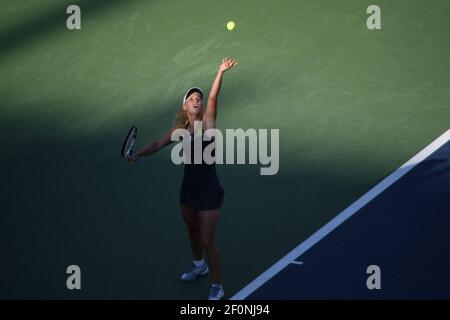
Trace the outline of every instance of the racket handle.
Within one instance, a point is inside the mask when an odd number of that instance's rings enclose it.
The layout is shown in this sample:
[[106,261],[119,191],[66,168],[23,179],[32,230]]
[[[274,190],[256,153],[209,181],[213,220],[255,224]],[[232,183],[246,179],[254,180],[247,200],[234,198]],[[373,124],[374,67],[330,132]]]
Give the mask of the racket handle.
[[[135,153],[131,148],[128,155],[128,157],[130,157],[134,156]],[[128,160],[129,164],[134,164],[135,162],[136,161]]]

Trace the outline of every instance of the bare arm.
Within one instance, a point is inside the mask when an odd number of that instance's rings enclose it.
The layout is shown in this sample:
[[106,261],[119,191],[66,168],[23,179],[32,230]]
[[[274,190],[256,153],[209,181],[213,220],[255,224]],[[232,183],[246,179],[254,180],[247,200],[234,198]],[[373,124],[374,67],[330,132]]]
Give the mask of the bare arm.
[[168,131],[165,135],[158,139],[146,145],[135,152],[133,156],[128,160],[134,162],[141,157],[150,155],[158,151],[164,147],[172,143],[171,138],[172,132],[177,128],[172,128],[172,129]]
[[226,58],[228,59],[223,59],[222,63],[219,68],[218,72],[215,78],[209,95],[206,109],[204,114],[203,121],[207,123],[207,127],[214,127],[216,118],[217,110],[217,98],[219,94],[221,85],[222,77],[225,71],[229,69],[238,64],[236,60]]

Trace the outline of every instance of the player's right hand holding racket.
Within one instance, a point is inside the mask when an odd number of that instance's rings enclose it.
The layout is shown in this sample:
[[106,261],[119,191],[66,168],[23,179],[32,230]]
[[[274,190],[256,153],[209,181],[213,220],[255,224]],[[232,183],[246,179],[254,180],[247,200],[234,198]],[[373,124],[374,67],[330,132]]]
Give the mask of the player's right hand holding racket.
[[128,162],[131,164],[137,161],[139,157],[137,154],[138,153],[133,152],[135,153],[133,153],[129,156],[127,158]]
[[141,148],[136,152],[132,149],[137,136],[137,129],[134,125],[129,131],[124,141],[122,146],[121,153],[122,157],[126,159],[130,164],[135,162],[141,157],[150,155],[154,153],[173,142],[171,139],[172,131],[179,127],[175,127],[170,130],[162,137],[146,145]]
[[124,141],[122,146],[121,153],[122,157],[123,157],[128,160],[129,163],[133,163],[140,157],[134,152],[133,147],[133,146],[137,136],[137,129],[134,125],[129,131]]

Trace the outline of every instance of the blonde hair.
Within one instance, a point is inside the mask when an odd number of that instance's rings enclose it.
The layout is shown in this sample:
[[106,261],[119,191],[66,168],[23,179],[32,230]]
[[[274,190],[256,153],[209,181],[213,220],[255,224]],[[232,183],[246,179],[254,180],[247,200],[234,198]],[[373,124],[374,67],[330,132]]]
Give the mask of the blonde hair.
[[173,125],[178,128],[187,128],[189,124],[189,117],[188,119],[187,111],[183,109],[183,105],[177,113],[176,113],[173,121]]
[[[184,128],[186,129],[189,125],[189,119],[187,113],[187,111],[183,109],[183,104],[180,109],[175,115],[173,122],[173,125],[178,128]],[[200,116],[203,116],[203,111],[202,109],[202,115]]]

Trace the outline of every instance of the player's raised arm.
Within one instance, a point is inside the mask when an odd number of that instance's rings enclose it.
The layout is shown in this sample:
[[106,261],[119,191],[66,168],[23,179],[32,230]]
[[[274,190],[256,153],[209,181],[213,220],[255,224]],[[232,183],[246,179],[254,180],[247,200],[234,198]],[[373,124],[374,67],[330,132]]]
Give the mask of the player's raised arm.
[[207,106],[204,113],[203,120],[206,124],[207,127],[215,127],[216,114],[217,104],[217,98],[220,90],[222,77],[224,72],[228,70],[238,64],[235,59],[229,59],[227,58],[222,61],[217,74],[215,78],[208,98]]

